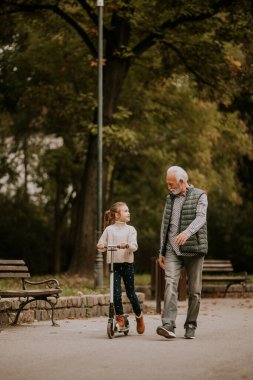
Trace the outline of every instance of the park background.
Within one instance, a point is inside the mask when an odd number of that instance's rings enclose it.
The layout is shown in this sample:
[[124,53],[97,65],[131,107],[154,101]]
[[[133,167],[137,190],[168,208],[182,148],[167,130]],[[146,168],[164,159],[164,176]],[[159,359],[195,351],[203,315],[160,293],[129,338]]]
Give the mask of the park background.
[[[151,257],[158,255],[161,218],[167,193],[164,174],[170,165],[180,165],[187,170],[192,184],[207,191],[209,202],[208,218],[209,250],[208,258],[230,258],[236,270],[253,271],[253,146],[252,142],[253,122],[253,3],[249,0],[232,1],[222,0],[193,1],[116,0],[104,2],[104,53],[103,204],[105,210],[116,201],[125,201],[131,210],[131,223],[137,228],[139,249],[135,257],[137,273],[149,273]],[[74,0],[2,0],[0,10],[0,210],[0,258],[25,259],[34,274],[61,273],[65,272],[85,277],[92,276],[95,264],[97,235],[97,65],[98,15],[96,1]]]

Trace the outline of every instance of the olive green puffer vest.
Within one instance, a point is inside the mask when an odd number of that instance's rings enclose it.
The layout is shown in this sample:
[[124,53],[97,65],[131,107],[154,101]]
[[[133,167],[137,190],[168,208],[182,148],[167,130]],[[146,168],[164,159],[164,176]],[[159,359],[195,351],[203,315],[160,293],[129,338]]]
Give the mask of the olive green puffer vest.
[[[196,217],[196,212],[198,201],[200,197],[204,192],[203,190],[191,187],[186,190],[186,194],[184,202],[182,206],[180,217],[179,225],[179,229],[178,233],[184,231],[191,223]],[[206,255],[208,250],[207,233],[207,222],[198,231],[187,240],[185,244],[180,246],[179,248],[182,255],[185,253],[190,253],[198,255]],[[166,252],[166,246],[168,238],[168,233],[173,205],[174,199],[174,195],[168,195],[166,205],[163,222],[163,245],[160,253],[164,256]]]

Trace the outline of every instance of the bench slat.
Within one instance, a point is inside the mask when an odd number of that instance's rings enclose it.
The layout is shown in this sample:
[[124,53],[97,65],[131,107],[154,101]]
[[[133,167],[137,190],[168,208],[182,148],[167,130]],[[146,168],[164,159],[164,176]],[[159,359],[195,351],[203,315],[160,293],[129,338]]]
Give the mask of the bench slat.
[[204,265],[202,266],[207,267],[220,268],[218,267],[225,268],[229,267],[231,268],[233,267],[231,263],[230,264],[228,263],[223,263],[225,264],[219,263],[204,263]]
[[0,278],[27,278],[31,277],[29,272],[9,272],[5,273],[4,272],[0,273]]
[[202,279],[204,281],[239,281],[245,281],[246,277],[247,276],[238,276],[234,275],[236,276],[203,276]]
[[13,272],[29,272],[28,267],[23,265],[22,266],[4,265],[4,266],[0,264],[0,273],[1,271],[8,272],[6,271]]
[[233,273],[234,271],[233,266],[230,260],[205,260],[203,266],[203,273]]
[[0,289],[0,295],[2,298],[21,297],[34,297],[56,295],[54,294],[59,294],[63,291],[60,289],[37,289],[35,290],[17,290],[1,291]]
[[215,268],[203,267],[203,272],[233,272],[233,268]]
[[203,267],[206,268],[204,267],[209,268],[232,268],[234,267],[230,264],[231,265],[227,264],[220,264],[222,265],[218,264],[204,264]]
[[23,260],[4,260],[0,259],[0,265],[25,265],[25,261]]
[[210,259],[206,260],[205,259],[205,263],[216,264],[231,264],[231,261],[229,260],[218,260],[220,259],[216,260],[211,259],[209,260]]

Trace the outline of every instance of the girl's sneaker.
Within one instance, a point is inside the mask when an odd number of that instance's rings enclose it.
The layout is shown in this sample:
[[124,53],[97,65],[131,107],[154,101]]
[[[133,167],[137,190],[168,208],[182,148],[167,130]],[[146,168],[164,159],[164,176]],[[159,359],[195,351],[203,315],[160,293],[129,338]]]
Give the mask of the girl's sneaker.
[[145,326],[144,322],[143,313],[140,313],[142,314],[138,317],[137,315],[136,318],[137,325],[136,327],[138,334],[143,334],[145,330]]
[[120,331],[123,331],[127,329],[125,325],[125,320],[124,315],[117,315],[116,318],[117,323],[118,327],[119,332]]

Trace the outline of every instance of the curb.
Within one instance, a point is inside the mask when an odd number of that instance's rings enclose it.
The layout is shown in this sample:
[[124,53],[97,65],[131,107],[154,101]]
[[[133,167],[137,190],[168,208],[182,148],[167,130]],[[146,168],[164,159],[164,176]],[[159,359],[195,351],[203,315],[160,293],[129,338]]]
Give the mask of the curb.
[[[71,319],[86,318],[98,316],[108,316],[110,296],[108,293],[104,295],[88,295],[64,297],[60,297],[55,308],[55,320],[66,319]],[[50,320],[51,316],[51,307],[44,301],[39,300],[26,305],[19,318],[19,323],[32,323],[36,321],[41,321]],[[18,309],[20,303],[20,299],[0,299],[0,325],[5,325],[10,323],[14,320],[15,314]],[[125,314],[132,312],[132,307],[125,293],[122,293],[122,300]],[[136,292],[141,307],[143,307],[145,299],[144,293]]]

